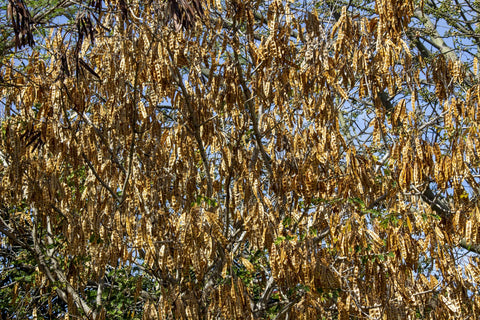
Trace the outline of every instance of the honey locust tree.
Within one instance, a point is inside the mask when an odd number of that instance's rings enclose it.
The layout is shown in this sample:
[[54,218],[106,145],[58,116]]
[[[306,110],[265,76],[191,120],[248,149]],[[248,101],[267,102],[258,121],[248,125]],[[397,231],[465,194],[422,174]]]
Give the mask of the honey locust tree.
[[[427,1],[330,1],[308,2],[282,1],[141,1],[86,2],[77,7],[74,28],[53,28],[38,48],[30,49],[26,68],[19,69],[17,59],[4,60],[0,72],[5,117],[1,127],[1,197],[2,273],[16,271],[18,276],[2,283],[3,304],[11,303],[3,318],[16,318],[18,310],[36,318],[135,319],[203,319],[432,318],[475,317],[479,312],[479,271],[478,134],[479,95],[476,27],[477,2]],[[35,23],[25,19],[19,35],[28,35]]]
[[[28,65],[28,59],[33,50],[39,51],[43,48],[44,38],[50,30],[60,27],[72,31],[78,28],[75,17],[82,4],[69,1],[14,1],[5,1],[0,4],[0,69],[8,60],[15,59],[15,72],[24,72]],[[2,243],[0,254],[0,285],[1,289],[0,302],[1,318],[5,319],[14,316],[19,319],[31,317],[36,312],[40,318],[55,318],[64,313],[67,307],[67,303],[54,294],[50,295],[45,292],[55,292],[52,284],[44,283],[39,286],[31,286],[36,280],[36,263],[23,247],[18,245]],[[109,277],[114,273],[116,283],[120,282],[127,283],[132,281],[136,283],[135,277],[128,275],[128,279],[122,275],[126,270],[117,271],[112,269],[108,271]],[[116,288],[117,296],[109,298],[112,304],[111,310],[122,318],[122,312],[114,311],[119,302],[129,302],[129,297],[121,301],[117,299],[123,295],[123,290]],[[7,87],[15,86],[15,82],[0,80],[0,86]],[[5,105],[0,110],[0,117],[4,118]],[[3,207],[12,210],[18,209],[13,206],[7,205]],[[65,54],[60,52],[60,58]],[[1,100],[2,105],[6,100]],[[6,159],[2,155],[2,161]]]

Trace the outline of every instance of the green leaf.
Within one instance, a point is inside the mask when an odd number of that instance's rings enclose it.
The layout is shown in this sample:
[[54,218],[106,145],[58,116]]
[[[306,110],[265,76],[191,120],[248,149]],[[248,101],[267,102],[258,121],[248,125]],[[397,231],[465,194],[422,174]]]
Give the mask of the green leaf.
[[273,242],[277,245],[279,245],[281,242],[285,240],[285,237],[281,236],[280,236]]

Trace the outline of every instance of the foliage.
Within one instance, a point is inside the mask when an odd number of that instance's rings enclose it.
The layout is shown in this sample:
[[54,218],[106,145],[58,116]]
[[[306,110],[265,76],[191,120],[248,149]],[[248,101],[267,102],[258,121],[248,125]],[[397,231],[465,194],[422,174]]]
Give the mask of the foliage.
[[479,10],[477,2],[380,0],[376,1],[178,1],[108,0],[72,4],[68,2],[16,1],[19,23],[0,29],[10,45],[1,48],[0,86],[4,115],[0,132],[0,208],[1,262],[0,303],[3,318],[166,319],[330,319],[476,318],[479,313],[480,248],[479,159],[479,94],[476,21],[469,12]]

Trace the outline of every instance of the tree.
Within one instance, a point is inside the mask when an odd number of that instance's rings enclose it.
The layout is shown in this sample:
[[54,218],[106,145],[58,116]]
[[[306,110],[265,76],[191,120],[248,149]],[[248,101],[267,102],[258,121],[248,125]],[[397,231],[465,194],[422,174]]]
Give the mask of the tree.
[[35,41],[38,47],[28,49],[29,59],[22,70],[17,59],[4,59],[0,69],[5,116],[1,128],[0,233],[2,237],[2,273],[7,275],[1,284],[3,317],[117,319],[224,319],[359,318],[374,319],[475,317],[479,312],[479,262],[478,143],[478,74],[476,22],[477,3],[444,1],[331,1],[307,2],[261,1],[120,1],[96,1],[75,5],[75,27],[57,28]]

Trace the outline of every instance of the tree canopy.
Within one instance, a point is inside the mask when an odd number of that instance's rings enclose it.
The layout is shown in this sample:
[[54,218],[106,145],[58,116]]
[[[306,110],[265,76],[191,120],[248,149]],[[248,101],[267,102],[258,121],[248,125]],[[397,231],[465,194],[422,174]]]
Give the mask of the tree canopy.
[[476,1],[333,0],[319,1],[246,0],[206,1],[175,0],[159,1],[134,0],[50,1],[9,0],[1,9],[0,93],[3,116],[0,128],[0,307],[3,319],[403,319],[477,318],[480,313],[480,200],[479,196],[480,94],[478,60],[480,3]]

